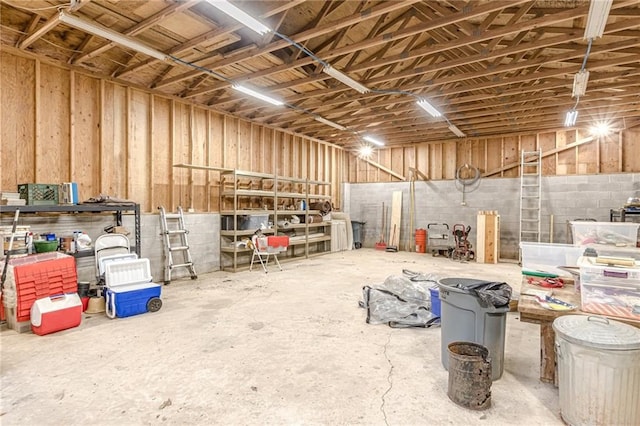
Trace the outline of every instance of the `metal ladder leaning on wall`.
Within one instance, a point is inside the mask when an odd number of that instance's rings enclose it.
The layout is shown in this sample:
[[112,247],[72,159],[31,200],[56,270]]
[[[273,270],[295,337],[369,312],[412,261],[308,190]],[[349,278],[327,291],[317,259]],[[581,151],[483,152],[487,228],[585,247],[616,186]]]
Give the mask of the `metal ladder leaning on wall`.
[[[160,210],[161,232],[164,245],[164,285],[171,283],[171,276],[173,269],[180,267],[186,267],[189,271],[191,279],[197,279],[197,276],[189,249],[189,245],[187,235],[189,232],[185,227],[183,211],[179,205],[177,208],[177,213],[166,213],[165,208],[161,206],[157,208]],[[183,263],[174,263],[174,252],[182,252]]]
[[542,154],[540,150],[535,151],[521,151],[520,178],[521,178],[520,197],[520,215],[519,234],[520,242],[540,242],[541,234],[541,178],[542,172],[541,168]]

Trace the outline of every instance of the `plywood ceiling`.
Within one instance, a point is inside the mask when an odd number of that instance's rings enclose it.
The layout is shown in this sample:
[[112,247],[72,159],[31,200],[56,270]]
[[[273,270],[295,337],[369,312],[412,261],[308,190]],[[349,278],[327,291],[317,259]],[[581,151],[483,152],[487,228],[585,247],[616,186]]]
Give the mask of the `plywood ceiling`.
[[[215,109],[347,147],[359,144],[363,135],[372,135],[391,146],[455,139],[446,120],[433,118],[416,105],[416,97],[425,97],[468,137],[481,137],[561,128],[567,111],[576,103],[572,96],[573,75],[580,69],[588,47],[583,37],[589,6],[588,0],[484,0],[304,1],[236,1],[232,2],[297,45],[271,33],[262,37],[203,1],[29,0],[1,0],[1,45],[28,51],[126,83],[185,99]],[[640,0],[614,0],[603,37],[594,40],[586,66],[590,73],[586,95],[579,100],[579,127],[605,119],[619,129],[640,126]],[[100,23],[187,63],[157,60],[58,22],[57,8],[64,8],[77,16]],[[286,106],[271,106],[231,89],[231,81],[250,85],[284,101]],[[322,72],[322,60],[373,90],[363,95]],[[319,116],[348,128],[339,131],[313,119]]]

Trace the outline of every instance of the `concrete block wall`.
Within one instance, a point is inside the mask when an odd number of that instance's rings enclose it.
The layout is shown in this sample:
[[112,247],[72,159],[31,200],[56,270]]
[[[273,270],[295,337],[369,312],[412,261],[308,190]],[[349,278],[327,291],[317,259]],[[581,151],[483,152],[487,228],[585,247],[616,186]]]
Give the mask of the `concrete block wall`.
[[[507,259],[518,258],[519,202],[520,178],[482,179],[475,185],[467,188],[464,196],[466,205],[462,205],[463,194],[460,185],[454,181],[415,181],[415,207],[414,229],[409,228],[409,182],[387,183],[342,184],[344,211],[350,215],[351,220],[365,222],[362,242],[365,247],[373,247],[380,238],[383,201],[390,211],[393,191],[403,191],[403,207],[400,235],[400,250],[415,246],[414,230],[420,228],[427,229],[429,223],[465,224],[471,226],[470,241],[476,247],[476,223],[478,210],[497,210],[500,215],[501,257]],[[546,177],[542,179],[542,241],[549,242],[550,218],[553,214],[553,242],[568,243],[567,221],[580,218],[591,218],[601,221],[609,221],[609,210],[619,208],[632,196],[640,197],[640,173],[599,175]],[[220,215],[216,213],[185,213],[186,228],[190,230],[188,237],[197,274],[220,270]],[[93,239],[102,234],[105,227],[114,224],[113,215],[89,214],[45,216],[24,213],[19,221],[21,225],[31,225],[33,231],[39,233],[52,232],[59,236],[71,235],[76,230],[85,232]],[[153,279],[158,282],[163,281],[163,247],[158,214],[141,214],[141,255],[150,259]],[[79,280],[95,282],[94,257],[77,258]],[[122,222],[132,233],[129,238],[134,241],[134,215],[125,213]],[[178,268],[173,275],[174,280],[188,275],[186,268]],[[1,215],[0,224],[11,225],[13,215]],[[384,241],[390,240],[388,230]]]
[[[185,213],[185,225],[189,232],[188,237],[196,272],[200,274],[219,270],[219,246],[220,216],[216,213],[203,214],[197,213]],[[104,233],[103,228],[114,224],[114,215],[98,214],[62,214],[54,216],[44,216],[24,213],[19,220],[19,225],[30,225],[32,232],[41,233],[53,232],[59,237],[72,235],[73,231],[81,231],[87,233],[94,240],[100,235]],[[160,222],[158,214],[141,214],[141,256],[150,259],[152,278],[157,282],[162,282],[164,278],[164,265],[163,242],[160,235]],[[81,257],[76,259],[79,281],[96,282],[95,257]],[[129,237],[131,244],[135,245],[134,226],[134,215],[123,213],[123,224],[131,233]],[[172,275],[172,279],[177,279],[189,276],[188,270],[184,268],[176,268]],[[12,225],[13,215],[2,215],[0,225]],[[180,259],[178,253],[176,260]]]
[[[464,204],[461,184],[454,181],[415,181],[415,208],[414,229],[427,228],[429,223],[447,223],[451,228],[458,223],[471,226],[470,241],[476,248],[476,223],[478,210],[497,210],[500,216],[501,248],[500,257],[507,259],[518,258],[520,178],[495,178],[481,180],[465,189]],[[640,173],[576,176],[562,176],[542,177],[541,241],[550,242],[551,215],[553,215],[553,243],[570,243],[567,222],[582,217],[608,222],[610,209],[621,208],[629,197],[640,197]],[[344,184],[342,189],[345,211],[350,214],[351,219],[365,222],[363,243],[365,247],[373,247],[380,238],[382,221],[382,202],[390,209],[393,191],[403,191],[402,218],[400,236],[400,250],[415,246],[414,230],[409,228],[410,186],[409,182],[381,183]],[[389,241],[388,229],[384,240]]]

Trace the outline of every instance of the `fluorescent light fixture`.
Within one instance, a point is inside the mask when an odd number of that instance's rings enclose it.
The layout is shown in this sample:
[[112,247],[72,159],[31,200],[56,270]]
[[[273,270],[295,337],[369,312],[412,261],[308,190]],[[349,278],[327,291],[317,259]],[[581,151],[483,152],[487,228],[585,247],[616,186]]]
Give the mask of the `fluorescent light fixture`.
[[381,141],[373,137],[369,136],[364,136],[363,139],[375,145],[380,146],[384,146],[384,143]]
[[613,0],[591,0],[589,12],[585,29],[584,38],[586,40],[599,38],[603,36],[604,30]]
[[60,22],[89,33],[104,38],[122,46],[147,55],[159,60],[165,60],[169,57],[163,53],[129,37],[105,27],[92,21],[88,21],[72,15],[68,14],[61,10],[59,14],[59,18]]
[[454,125],[452,124],[448,127],[451,132],[453,132],[456,136],[461,137],[465,137],[466,135],[458,128]]
[[585,70],[582,70],[574,75],[573,90],[572,97],[580,97],[585,95],[589,76],[589,71]]
[[328,65],[323,68],[323,72],[338,80],[344,84],[363,94],[371,91],[367,87],[359,83],[348,76],[329,65]]
[[263,35],[272,31],[271,29],[248,14],[227,1],[228,0],[207,0],[210,4],[238,21],[250,29],[261,35]]
[[564,124],[565,127],[572,127],[575,125],[577,118],[578,114],[578,110],[572,109],[566,113],[566,116]]
[[426,100],[421,100],[416,103],[427,112],[434,117],[440,117],[442,114]]
[[273,105],[280,106],[284,105],[284,102],[277,99],[272,98],[247,87],[239,84],[233,84],[232,88],[246,94],[251,96],[269,103]]
[[334,122],[319,116],[318,117],[314,117],[316,121],[320,122],[327,125],[342,131],[346,130],[346,127]]

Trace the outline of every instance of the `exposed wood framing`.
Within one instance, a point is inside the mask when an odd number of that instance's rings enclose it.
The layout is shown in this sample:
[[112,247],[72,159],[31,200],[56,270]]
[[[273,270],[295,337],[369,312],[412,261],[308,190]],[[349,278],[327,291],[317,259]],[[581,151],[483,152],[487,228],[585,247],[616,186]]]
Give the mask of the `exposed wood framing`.
[[361,158],[361,160],[374,167],[387,173],[392,176],[404,181],[406,180],[406,177],[378,163],[366,158]]

